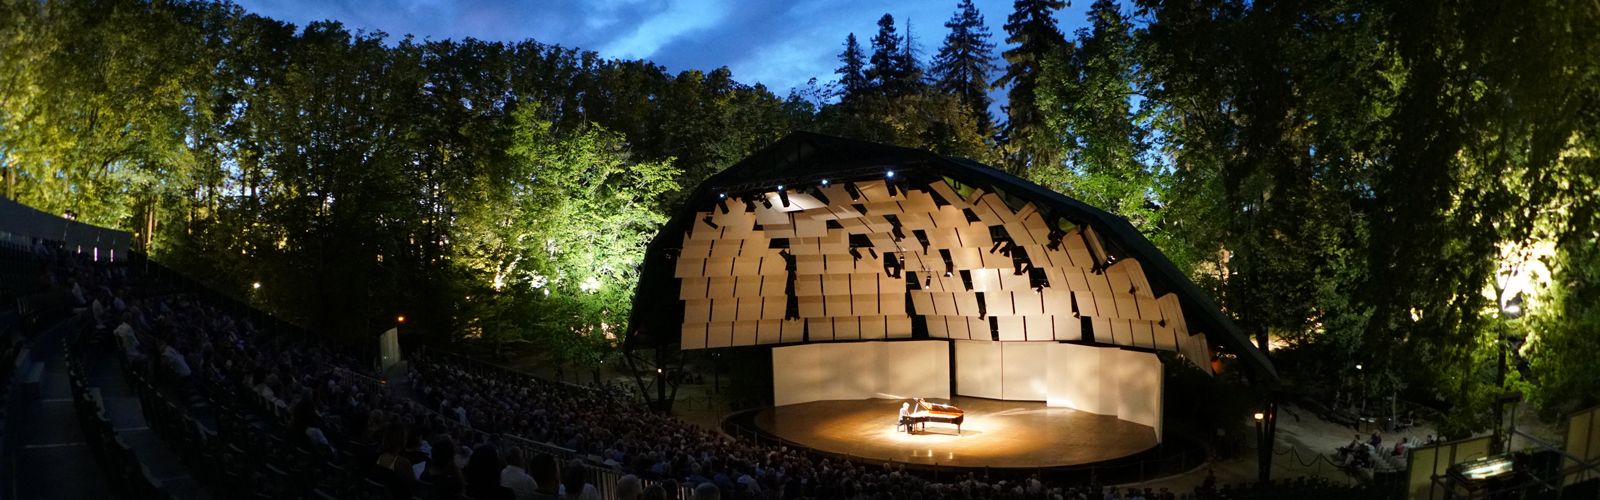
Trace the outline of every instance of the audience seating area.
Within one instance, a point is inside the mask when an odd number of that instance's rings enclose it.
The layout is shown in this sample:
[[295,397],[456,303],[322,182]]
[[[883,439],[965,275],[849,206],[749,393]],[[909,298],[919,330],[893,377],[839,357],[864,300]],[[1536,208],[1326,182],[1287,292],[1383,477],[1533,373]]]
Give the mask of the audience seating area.
[[[371,351],[316,338],[282,325],[263,326],[211,294],[120,264],[92,263],[64,253],[0,253],[0,274],[37,278],[38,287],[9,291],[21,300],[5,319],[26,329],[25,317],[72,314],[61,340],[77,423],[107,486],[125,499],[173,498],[175,494],[119,436],[89,375],[93,362],[113,364],[136,398],[143,420],[211,497],[294,499],[500,499],[504,498],[651,499],[923,498],[930,499],[1275,498],[1364,498],[1368,490],[1303,481],[1178,492],[1138,491],[1089,485],[1054,484],[1039,478],[1008,482],[969,476],[938,483],[897,468],[849,463],[740,439],[645,410],[623,387],[565,385],[439,353],[415,353],[404,378],[388,381],[370,369]],[[515,483],[502,480],[516,471],[519,466],[529,481]]]

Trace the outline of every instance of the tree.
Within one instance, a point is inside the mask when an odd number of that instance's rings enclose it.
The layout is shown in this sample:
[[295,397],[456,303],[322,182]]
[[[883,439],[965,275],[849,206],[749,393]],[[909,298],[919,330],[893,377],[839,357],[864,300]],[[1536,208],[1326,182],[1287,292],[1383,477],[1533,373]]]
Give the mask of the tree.
[[989,135],[993,119],[989,112],[991,101],[988,95],[990,74],[996,69],[992,54],[995,45],[989,41],[991,34],[985,24],[984,19],[971,0],[962,0],[957,7],[957,12],[943,25],[950,30],[936,56],[932,72],[938,89],[949,94],[956,95],[976,119],[979,134]]
[[842,65],[835,72],[840,78],[840,97],[845,98],[856,95],[867,87],[868,81],[865,72],[865,63],[863,53],[853,33],[847,36],[844,50],[838,57]]
[[897,90],[909,75],[905,66],[905,49],[902,45],[904,40],[897,33],[892,14],[885,13],[878,21],[878,33],[871,39],[872,52],[865,75],[870,85],[880,92],[891,92]]
[[1066,42],[1053,17],[1054,13],[1065,6],[1064,0],[1015,0],[1013,13],[1009,15],[1004,28],[1008,34],[1006,42],[1015,46],[1001,53],[1008,64],[1005,73],[993,83],[997,87],[1008,87],[1007,121],[1001,132],[1011,156],[1008,166],[1014,173],[1023,173],[1032,168],[1053,168],[1060,160],[1051,144],[1052,140],[1044,124],[1035,100],[1039,80],[1045,59],[1056,55],[1066,47]]

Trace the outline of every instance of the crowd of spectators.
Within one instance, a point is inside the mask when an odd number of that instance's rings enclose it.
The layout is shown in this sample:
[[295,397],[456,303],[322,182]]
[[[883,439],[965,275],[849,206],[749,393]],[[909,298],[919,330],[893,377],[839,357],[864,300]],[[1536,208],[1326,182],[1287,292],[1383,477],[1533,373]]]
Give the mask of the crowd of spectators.
[[[208,401],[218,426],[227,427],[227,413],[254,406],[283,425],[260,427],[277,431],[282,442],[323,456],[352,455],[393,498],[482,499],[601,498],[586,469],[599,466],[619,471],[620,479],[606,487],[619,499],[667,499],[688,492],[690,499],[1133,499],[1222,498],[1210,484],[1182,493],[1158,489],[1053,484],[1036,476],[1018,480],[989,480],[974,473],[939,483],[897,467],[860,464],[739,438],[646,410],[622,386],[575,386],[507,372],[476,369],[443,355],[418,354],[410,359],[409,387],[390,387],[346,348],[304,336],[272,332],[193,294],[173,293],[126,277],[118,267],[61,266],[44,278],[71,289],[75,299],[92,314],[103,342],[115,345],[127,363],[154,374],[179,398]],[[571,451],[578,459],[563,462],[536,447],[511,447],[488,437],[506,435]]]

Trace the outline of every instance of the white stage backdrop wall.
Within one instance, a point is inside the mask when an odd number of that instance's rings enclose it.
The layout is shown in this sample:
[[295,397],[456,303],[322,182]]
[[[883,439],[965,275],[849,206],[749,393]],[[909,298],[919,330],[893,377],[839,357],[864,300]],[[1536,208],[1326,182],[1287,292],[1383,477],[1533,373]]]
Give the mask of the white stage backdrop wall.
[[1160,442],[1162,435],[1162,365],[1156,354],[1117,348],[1055,343],[1005,343],[957,340],[956,345],[956,391],[959,395],[1008,400],[1042,400],[1052,407],[1063,407],[1104,415],[1114,415],[1120,419],[1153,427]]
[[1002,399],[1002,344],[990,341],[964,341],[956,340],[955,344],[956,354],[956,390],[959,395],[997,399]]
[[1046,343],[1003,342],[1002,347],[1002,399],[1022,401],[1046,401],[1048,392],[1047,369],[1048,365],[1046,353],[1048,347],[1056,344]]
[[915,397],[948,398],[950,374],[948,346],[944,341],[899,341],[895,342],[862,342],[795,345],[773,349],[774,401],[779,406],[821,400],[846,400],[876,398],[894,399]]

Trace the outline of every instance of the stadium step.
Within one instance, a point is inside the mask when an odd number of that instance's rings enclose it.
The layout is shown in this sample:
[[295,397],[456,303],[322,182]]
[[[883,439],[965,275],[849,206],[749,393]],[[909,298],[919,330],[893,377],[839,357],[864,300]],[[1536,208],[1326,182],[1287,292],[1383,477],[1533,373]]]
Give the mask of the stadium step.
[[8,494],[19,500],[65,498],[120,498],[107,482],[81,429],[73,401],[67,367],[62,356],[60,341],[64,328],[49,328],[36,339],[30,351],[32,359],[44,364],[38,384],[38,398],[14,397],[9,402],[6,442],[11,459],[13,477],[8,482],[14,490]]
[[139,398],[127,380],[118,360],[114,354],[97,348],[87,356],[90,383],[100,388],[100,394],[117,435],[130,445],[141,464],[148,468],[153,476],[161,482],[175,499],[210,499],[209,495],[191,475],[188,467],[183,464],[178,454],[151,429],[144,415]]

